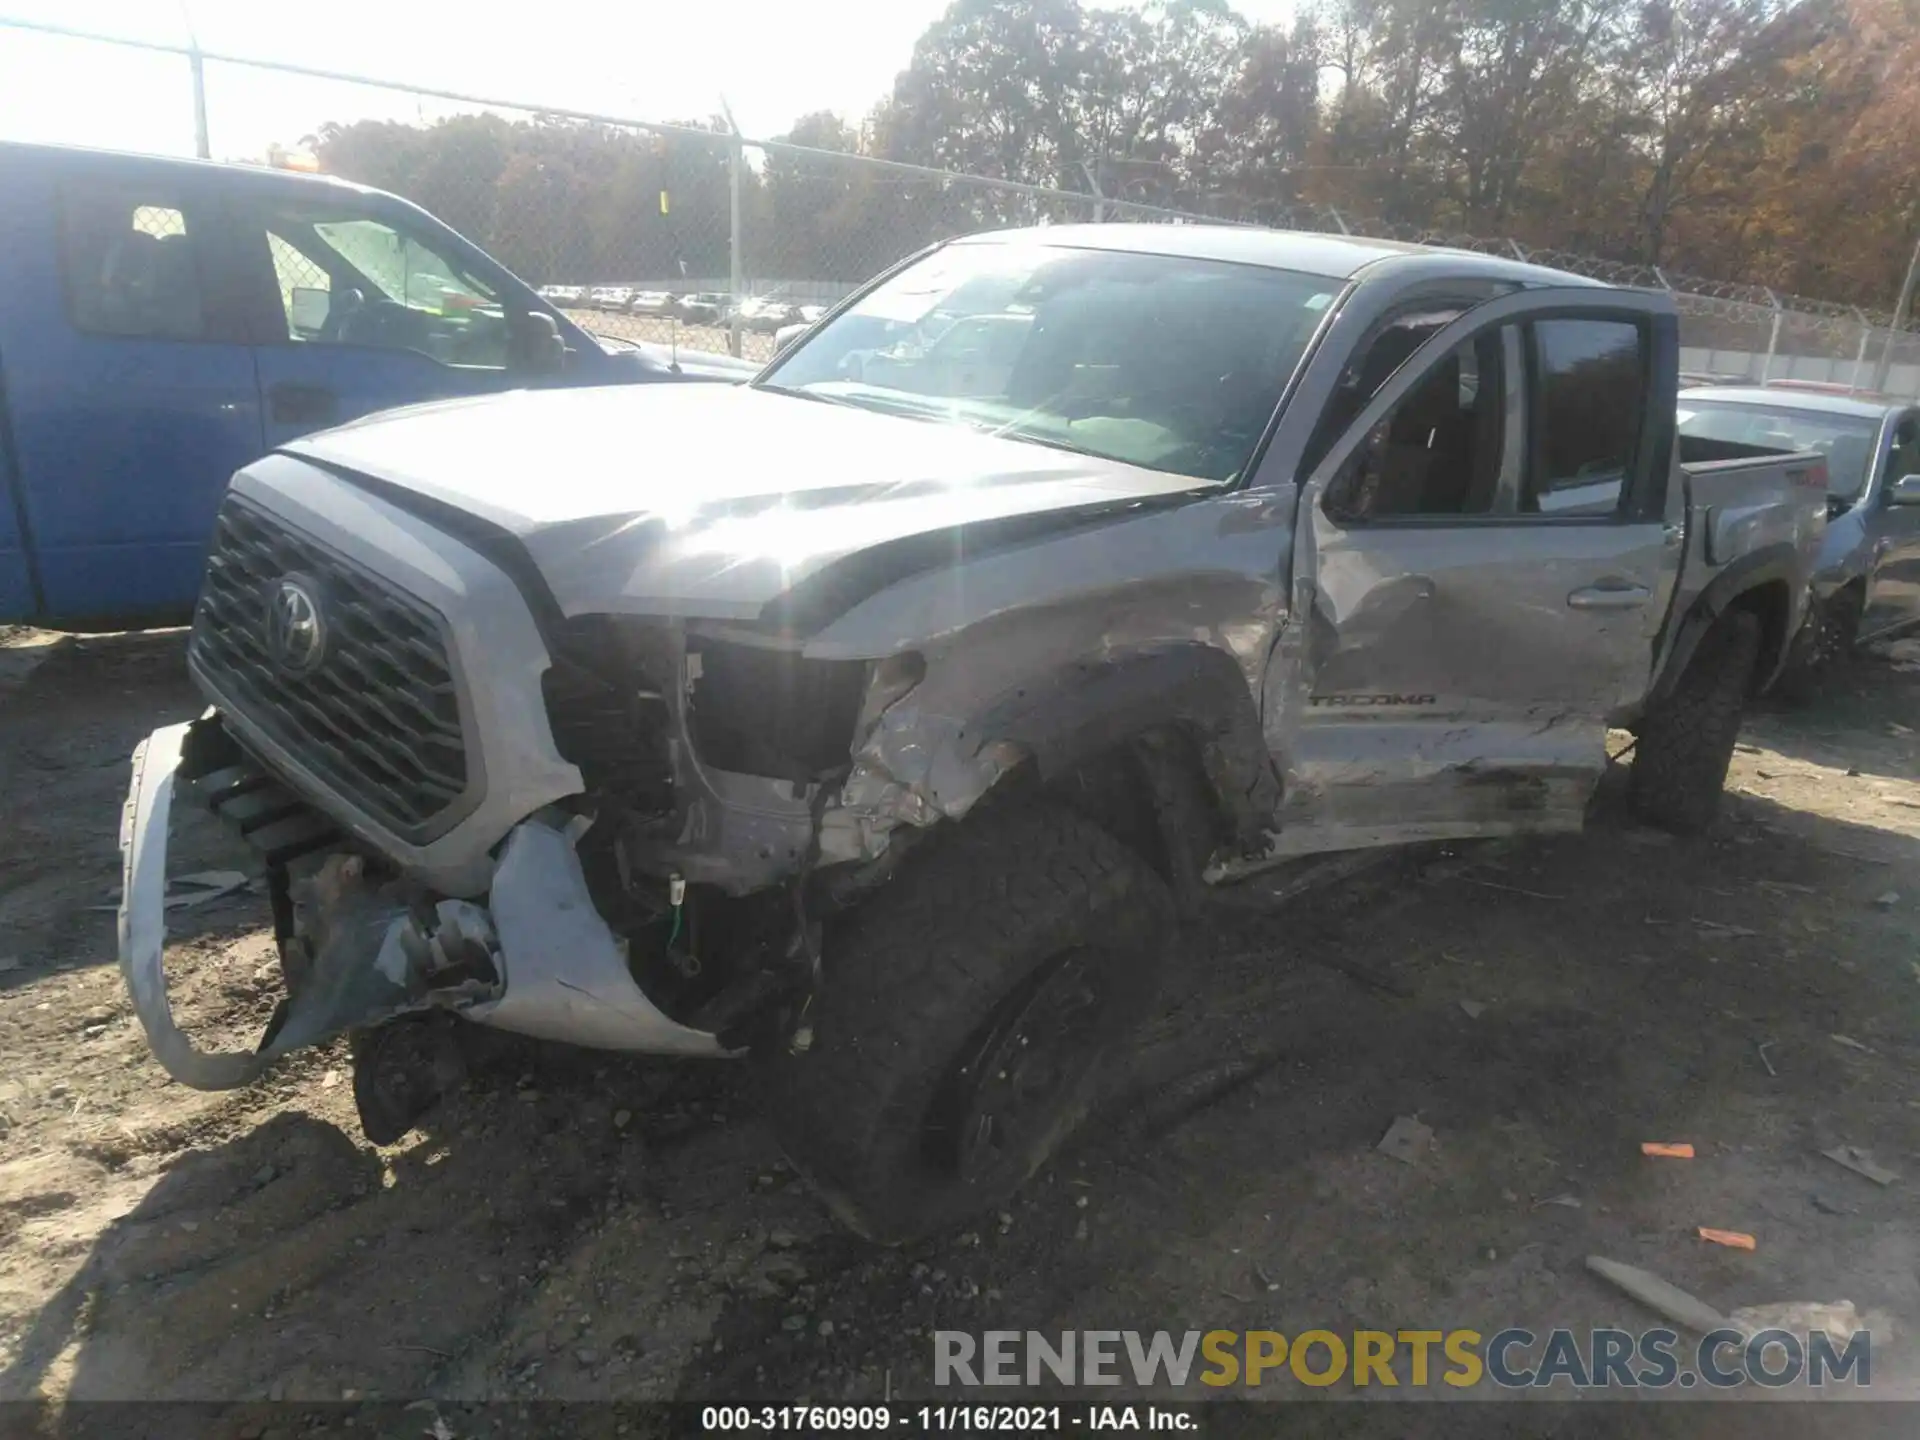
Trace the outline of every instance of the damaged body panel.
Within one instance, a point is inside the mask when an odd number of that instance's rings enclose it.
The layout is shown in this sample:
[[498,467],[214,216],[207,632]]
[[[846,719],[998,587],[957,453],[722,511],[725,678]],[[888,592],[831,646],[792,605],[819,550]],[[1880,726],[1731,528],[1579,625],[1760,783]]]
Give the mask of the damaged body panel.
[[360,856],[335,852],[293,882],[291,898],[306,922],[282,940],[291,991],[252,1052],[210,1053],[197,1049],[172,1020],[163,965],[167,828],[190,724],[156,730],[135,755],[133,785],[123,827],[123,897],[119,908],[120,960],[124,980],[155,1056],[173,1078],[201,1090],[224,1090],[247,1084],[288,1052],[414,1012],[440,1007],[507,1031],[612,1049],[694,1057],[726,1054],[713,1035],[681,1027],[661,1013],[635,985],[616,940],[592,905],[571,836],[537,819],[520,824],[508,835],[482,905],[468,900],[427,897],[403,882],[373,883]]
[[[1672,434],[1678,337],[1667,301],[1497,259],[1371,242],[1194,227],[1090,226],[959,240],[884,276],[743,389],[523,394],[398,412],[304,440],[237,475],[216,537],[189,662],[214,712],[149,738],[128,801],[121,963],[154,1049],[174,1077],[209,1089],[244,1083],[294,1046],[428,1012],[600,1049],[797,1063],[779,1093],[808,1096],[788,1144],[843,1188],[892,1174],[895,1199],[846,1201],[876,1234],[1018,1184],[1084,1108],[1087,1068],[1146,1002],[1170,924],[1220,886],[1292,856],[1377,845],[1576,828],[1605,764],[1608,726],[1635,727],[1666,768],[1719,792],[1731,731],[1676,761],[1659,725],[1670,710],[1766,683],[1800,620],[1823,511],[1807,455],[1686,464]],[[291,995],[253,1053],[205,1056],[172,1025],[162,972],[165,833],[176,773],[261,850]],[[895,1169],[842,1153],[856,1128],[874,1145],[900,1122]],[[1022,1114],[1024,1058],[1046,1057],[1045,1104]],[[923,1190],[934,1155],[959,1189]]]
[[[1178,494],[1193,489],[1194,479],[980,434],[944,432],[907,418],[811,404],[748,387],[688,387],[667,406],[652,391],[525,391],[480,406],[457,401],[380,416],[297,442],[288,452],[470,514],[516,539],[539,571],[560,613],[656,615],[752,620],[836,563],[914,537],[1039,516],[1056,526],[1074,514]],[[611,463],[605,436],[630,431],[643,437],[640,467]]]

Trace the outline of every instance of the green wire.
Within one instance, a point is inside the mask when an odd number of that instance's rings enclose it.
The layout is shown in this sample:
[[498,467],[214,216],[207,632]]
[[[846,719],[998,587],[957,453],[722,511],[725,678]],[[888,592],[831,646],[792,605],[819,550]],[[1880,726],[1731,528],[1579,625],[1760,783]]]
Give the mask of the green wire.
[[672,913],[672,923],[667,942],[667,949],[671,951],[680,933],[682,916],[681,906],[674,906]]

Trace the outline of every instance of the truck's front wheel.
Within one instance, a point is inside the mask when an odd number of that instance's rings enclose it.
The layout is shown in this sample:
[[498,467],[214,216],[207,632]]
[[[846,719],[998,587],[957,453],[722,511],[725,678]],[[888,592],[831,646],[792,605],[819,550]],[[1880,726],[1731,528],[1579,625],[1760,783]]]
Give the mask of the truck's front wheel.
[[767,1099],[783,1146],[845,1224],[870,1239],[893,1244],[927,1234],[1001,1202],[1045,1161],[1085,1115],[1100,1060],[1149,1007],[1175,925],[1171,901],[1158,877],[1101,829],[1062,808],[1026,805],[966,822],[906,864],[901,873],[828,938],[824,977],[806,1053],[780,1055],[765,1067]]
[[1760,627],[1755,615],[1734,609],[1722,615],[1703,638],[1673,690],[1643,718],[1638,731],[1629,789],[1632,808],[1643,821],[1688,834],[1708,828],[1717,813],[1759,649]]

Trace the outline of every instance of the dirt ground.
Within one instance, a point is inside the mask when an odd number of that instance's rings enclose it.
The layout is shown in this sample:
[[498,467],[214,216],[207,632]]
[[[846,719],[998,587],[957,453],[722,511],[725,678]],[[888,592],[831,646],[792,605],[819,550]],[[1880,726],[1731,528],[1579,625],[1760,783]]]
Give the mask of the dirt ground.
[[[0,657],[0,1397],[279,1399],[953,1399],[932,1389],[932,1329],[1442,1328],[1656,1323],[1583,1269],[1593,1253],[1652,1269],[1717,1306],[1845,1298],[1874,1318],[1874,1392],[1915,1396],[1920,1315],[1920,869],[1920,675],[1872,660],[1820,707],[1751,719],[1716,833],[1686,842],[1630,827],[1604,794],[1587,835],[1380,869],[1273,911],[1246,904],[1191,933],[1157,1019],[1078,1144],[999,1216],[916,1249],[876,1252],[841,1235],[779,1158],[743,1071],[615,1059],[503,1039],[483,1056],[470,1085],[399,1146],[376,1150],[358,1136],[343,1047],[296,1057],[255,1090],[207,1096],[170,1084],[148,1054],[113,961],[117,826],[132,747],[149,727],[196,713],[178,634],[63,639],[14,635]],[[250,1044],[277,995],[264,896],[246,891],[174,916],[173,999],[190,1031]],[[1374,1149],[1396,1115],[1418,1116],[1436,1138],[1410,1165]],[[1901,1176],[1884,1189],[1819,1156],[1836,1143],[1860,1146]],[[194,831],[175,867],[222,863],[220,837]],[[1752,1254],[1701,1242],[1702,1224],[1754,1233]],[[1693,1141],[1693,1162],[1643,1158],[1642,1140]]]

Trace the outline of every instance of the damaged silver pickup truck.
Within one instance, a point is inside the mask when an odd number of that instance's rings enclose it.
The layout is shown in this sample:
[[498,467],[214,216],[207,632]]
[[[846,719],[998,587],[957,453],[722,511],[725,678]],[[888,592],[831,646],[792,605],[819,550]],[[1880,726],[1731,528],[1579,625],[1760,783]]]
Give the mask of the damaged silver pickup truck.
[[[536,391],[397,411],[299,441],[241,470],[223,507],[189,648],[192,674],[213,708],[143,743],[125,816],[121,964],[155,1053],[173,1077],[206,1089],[244,1084],[295,1048],[350,1034],[362,1121],[374,1141],[397,1139],[430,1104],[454,1019],[587,1046],[681,1057],[749,1057],[788,1153],[854,1229],[887,1241],[923,1233],[1004,1198],[1064,1140],[1089,1106],[1097,1065],[1149,1006],[1179,922],[1218,888],[1296,856],[1422,840],[1576,830],[1605,765],[1608,727],[1635,732],[1631,800],[1654,823],[1697,829],[1713,818],[1745,697],[1769,681],[1800,621],[1826,506],[1822,461],[1676,441],[1677,327],[1666,299],[1485,256],[1258,230],[1113,225],[980,236],[940,246],[883,275],[743,388]],[[176,788],[235,823],[264,857],[288,995],[252,1052],[202,1053],[173,1024],[162,969],[167,825]]]

